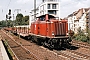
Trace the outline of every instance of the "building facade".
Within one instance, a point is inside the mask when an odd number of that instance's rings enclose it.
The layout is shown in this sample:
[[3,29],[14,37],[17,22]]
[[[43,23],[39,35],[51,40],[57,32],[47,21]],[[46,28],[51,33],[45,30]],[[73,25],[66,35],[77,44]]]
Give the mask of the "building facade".
[[42,2],[36,9],[35,8],[36,12],[34,15],[34,12],[34,10],[31,10],[30,19],[30,24],[31,26],[31,22],[35,21],[36,19],[35,20],[34,16],[35,14],[36,15],[36,17],[47,14],[50,14],[56,17],[58,18],[56,19],[60,19],[60,7],[59,0],[42,0]]
[[79,10],[74,12],[68,16],[68,27],[69,25],[68,30],[71,30],[75,32],[76,34],[77,32],[77,31],[80,27],[82,31],[86,33],[87,33],[87,30],[90,29],[90,8],[81,8],[83,9],[79,9]]

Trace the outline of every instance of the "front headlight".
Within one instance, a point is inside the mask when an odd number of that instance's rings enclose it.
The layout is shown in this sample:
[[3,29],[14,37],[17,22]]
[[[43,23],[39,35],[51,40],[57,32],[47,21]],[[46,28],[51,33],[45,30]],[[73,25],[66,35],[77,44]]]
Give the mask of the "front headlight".
[[69,35],[69,33],[66,34]]
[[52,32],[52,35],[54,35],[54,32]]

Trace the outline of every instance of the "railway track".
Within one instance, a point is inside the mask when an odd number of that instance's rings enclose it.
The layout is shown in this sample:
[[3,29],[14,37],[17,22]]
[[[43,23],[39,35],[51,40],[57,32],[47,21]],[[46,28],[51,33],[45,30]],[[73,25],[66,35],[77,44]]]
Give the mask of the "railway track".
[[[83,53],[82,51],[81,52],[80,51],[76,51],[76,50],[68,49],[63,47],[64,50],[61,50],[59,51],[59,50],[54,50],[50,52],[54,53],[56,55],[60,56],[60,57],[65,58],[66,60],[90,60],[90,54],[85,54],[85,53]],[[74,43],[77,43],[77,45],[80,45],[83,44],[82,46],[79,46],[79,47],[84,47],[87,50],[89,48],[89,45],[86,46],[86,45],[83,45],[87,43],[82,43],[82,42],[74,42]],[[79,50],[79,48],[77,50]],[[81,44],[78,43],[81,43]],[[75,45],[76,46],[76,45]],[[87,46],[88,46],[88,47]],[[45,49],[45,48],[44,48]],[[47,49],[46,50],[47,50]],[[90,50],[89,51],[90,51]]]
[[89,49],[90,49],[90,44],[83,42],[81,42],[79,41],[74,40],[70,43],[74,45],[74,46],[83,47]]
[[66,57],[68,60],[90,60],[90,56],[88,55],[87,55],[77,52],[69,50],[62,51],[58,51],[54,50],[54,52],[55,52],[60,56]]
[[52,51],[46,48],[42,47],[40,47],[46,50],[51,52],[59,57],[61,57],[65,59],[66,60],[90,60],[90,55],[85,54],[78,52],[77,52],[73,50],[65,49],[67,50],[59,50],[61,51],[57,50],[54,50]]
[[58,56],[60,56],[64,57],[68,60],[79,60],[78,56],[77,56],[66,51],[58,51],[54,50],[55,54],[56,52]]
[[18,58],[15,60],[40,60],[40,59],[26,48],[19,43],[14,40],[13,37],[7,34],[3,31],[2,30],[0,31],[2,36],[4,37],[1,37],[5,40],[7,40],[10,47],[13,51],[15,54],[15,56]]
[[[13,40],[14,38],[16,42],[17,40],[17,42],[22,44],[22,46],[23,46],[32,52],[34,53],[32,54],[36,53],[34,54],[38,56],[37,58],[40,58],[37,60],[60,60],[61,59],[66,60],[62,57],[59,57],[52,53],[43,49],[39,46],[37,44],[33,43],[30,41],[20,38],[19,38],[11,33],[7,32],[7,33]],[[5,30],[5,32],[6,32],[6,31]],[[9,41],[8,40],[8,42],[9,42]]]
[[[90,55],[82,53],[83,52],[79,52],[72,50],[67,49],[65,50],[59,50],[61,51],[55,50],[51,51],[52,53],[64,60],[90,60]],[[29,48],[29,45],[27,44],[26,43],[22,43],[22,46],[27,46],[28,45]],[[49,49],[43,47],[43,49],[50,51]],[[8,36],[13,39],[15,39],[10,35]],[[20,46],[15,46],[11,48],[19,47]],[[18,41],[16,38],[15,41],[17,40]],[[29,58],[26,59],[29,60]],[[82,47],[81,45],[80,47]],[[28,51],[27,53],[29,53]],[[19,41],[19,43],[20,43],[20,42]],[[41,48],[41,47],[40,46],[40,48]],[[17,50],[18,50],[18,49],[17,48]],[[19,54],[20,54],[20,53],[19,52]],[[41,60],[41,59],[40,58],[40,60]]]

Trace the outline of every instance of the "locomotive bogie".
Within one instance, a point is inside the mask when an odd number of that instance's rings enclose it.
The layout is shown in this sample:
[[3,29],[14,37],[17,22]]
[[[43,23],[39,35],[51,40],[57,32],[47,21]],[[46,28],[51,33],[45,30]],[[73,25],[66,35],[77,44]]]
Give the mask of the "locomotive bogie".
[[68,36],[66,37],[62,36],[64,37],[59,36],[61,37],[56,37],[52,38],[44,36],[34,34],[30,34],[30,40],[40,45],[42,45],[51,49],[55,48],[55,49],[63,47],[65,45],[69,45],[69,41],[70,42],[68,39],[69,37]]

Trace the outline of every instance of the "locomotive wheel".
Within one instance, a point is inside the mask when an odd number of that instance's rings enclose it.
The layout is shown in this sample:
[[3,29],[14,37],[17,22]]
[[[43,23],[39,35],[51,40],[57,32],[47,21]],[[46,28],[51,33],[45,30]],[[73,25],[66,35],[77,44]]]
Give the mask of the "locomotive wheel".
[[50,45],[46,42],[48,41],[44,41],[42,44],[44,45],[42,46],[48,47]]
[[58,46],[58,40],[56,39],[49,39],[48,42],[48,47],[51,49],[57,48]]
[[71,47],[71,45],[67,39],[63,39],[63,43],[64,41],[63,45],[64,47],[69,48]]
[[32,37],[31,36],[27,36],[27,38],[29,41]]
[[51,50],[55,47],[51,44],[45,41],[44,43],[43,41],[43,46],[49,48]]
[[37,38],[37,43],[38,45],[42,45],[41,42],[43,41],[39,38]]
[[34,41],[34,37],[33,35],[31,39],[32,41],[33,43]]
[[43,47],[44,46],[47,46],[46,40],[45,42],[42,42]]
[[51,42],[49,47],[51,48],[49,49],[54,49],[55,48],[52,42]]

